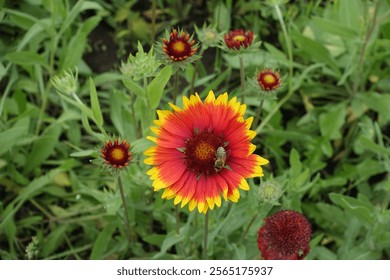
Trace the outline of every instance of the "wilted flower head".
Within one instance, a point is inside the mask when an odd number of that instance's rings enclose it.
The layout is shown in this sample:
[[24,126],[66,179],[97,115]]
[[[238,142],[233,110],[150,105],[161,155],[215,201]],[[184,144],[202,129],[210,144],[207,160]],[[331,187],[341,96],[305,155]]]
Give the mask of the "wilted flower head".
[[101,149],[101,156],[105,161],[106,164],[110,167],[117,169],[123,168],[123,167],[127,166],[132,159],[132,153],[129,151],[130,145],[126,140],[123,140],[120,144],[118,139],[115,139],[113,143],[111,140],[110,140],[106,142],[104,148]]
[[281,78],[279,72],[275,70],[266,68],[262,69],[258,72],[257,79],[259,85],[263,91],[268,92],[273,91],[279,88],[281,84]]
[[130,77],[137,81],[145,77],[149,77],[154,76],[158,69],[161,64],[156,60],[156,56],[153,51],[153,46],[148,53],[144,53],[143,47],[139,41],[138,44],[138,51],[134,57],[132,54],[130,54],[126,63],[122,63],[122,65],[120,69],[123,75]]
[[68,95],[75,94],[77,90],[78,86],[78,71],[76,67],[75,74],[69,69],[66,71],[61,75],[55,75],[51,80],[52,85],[60,92]]
[[195,40],[193,40],[193,36],[182,30],[177,31],[176,29],[173,29],[171,33],[167,33],[166,37],[162,38],[161,48],[163,52],[165,59],[164,59],[166,63],[172,63],[177,66],[181,68],[185,67],[186,63],[191,63],[200,57],[195,55],[199,45],[195,43]]
[[282,210],[266,218],[263,226],[259,229],[257,243],[263,259],[268,260],[294,260],[303,259],[309,252],[310,248],[309,243],[311,235],[311,230],[309,222],[302,214],[292,210]]
[[198,29],[195,25],[195,30],[199,39],[199,40],[202,44],[203,49],[205,49],[209,47],[217,47],[220,42],[222,38],[222,34],[217,31],[215,27],[211,26],[206,26],[206,24],[205,23],[201,29]]

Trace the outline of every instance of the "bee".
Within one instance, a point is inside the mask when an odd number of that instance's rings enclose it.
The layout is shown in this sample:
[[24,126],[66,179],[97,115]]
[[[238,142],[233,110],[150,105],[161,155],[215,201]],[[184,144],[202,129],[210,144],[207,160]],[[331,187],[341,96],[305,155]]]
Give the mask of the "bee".
[[214,170],[217,172],[218,172],[223,168],[225,167],[225,164],[227,156],[226,149],[225,151],[224,147],[218,147],[218,148],[215,154]]

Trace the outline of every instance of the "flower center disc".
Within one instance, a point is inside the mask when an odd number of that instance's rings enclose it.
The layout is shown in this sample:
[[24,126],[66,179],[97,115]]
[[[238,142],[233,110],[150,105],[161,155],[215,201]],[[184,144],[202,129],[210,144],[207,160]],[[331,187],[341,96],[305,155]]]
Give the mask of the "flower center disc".
[[204,142],[200,142],[195,148],[195,155],[199,160],[206,161],[211,158],[214,158],[215,152],[216,151],[215,148],[208,143]]
[[264,82],[268,84],[272,84],[276,82],[276,77],[274,75],[270,74],[265,74],[263,78]]
[[216,152],[219,146],[220,147],[225,145],[221,136],[217,135],[210,131],[204,131],[202,132],[194,132],[191,138],[187,139],[185,147],[185,157],[187,168],[192,171],[198,175],[206,174],[212,174],[216,173],[214,166],[216,158]]
[[242,42],[245,41],[246,37],[243,35],[237,35],[233,37],[233,41],[234,40],[238,42]]
[[185,52],[186,48],[186,44],[182,41],[177,41],[172,44],[172,49],[176,52],[181,54]]
[[125,153],[121,148],[115,147],[114,146],[110,152],[111,157],[115,160],[120,161],[124,159],[125,157]]

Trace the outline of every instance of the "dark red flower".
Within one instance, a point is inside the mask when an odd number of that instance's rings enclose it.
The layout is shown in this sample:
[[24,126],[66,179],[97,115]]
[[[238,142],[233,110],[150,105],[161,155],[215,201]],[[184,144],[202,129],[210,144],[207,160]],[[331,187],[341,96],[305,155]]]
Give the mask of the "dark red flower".
[[123,140],[120,144],[118,139],[115,139],[114,142],[111,141],[107,141],[103,149],[101,149],[101,155],[105,162],[115,168],[121,168],[128,165],[129,163],[132,159],[132,154],[133,153],[129,152],[130,144],[125,140]]
[[294,260],[303,259],[308,254],[310,249],[309,244],[311,234],[311,230],[309,222],[302,214],[292,210],[282,210],[266,218],[263,226],[259,229],[257,243],[263,259],[268,260]]
[[265,91],[271,91],[277,89],[280,85],[281,84],[281,80],[279,72],[271,69],[266,68],[261,70],[260,70],[257,76],[257,80],[260,87]]
[[183,31],[178,32],[175,28],[169,35],[169,40],[165,38],[162,39],[164,44],[162,48],[164,52],[171,60],[176,61],[183,61],[188,59],[189,57],[193,56],[197,49],[195,42],[189,34]]
[[254,37],[254,33],[251,31],[245,31],[241,29],[239,30],[230,31],[228,32],[229,33],[224,35],[224,40],[228,48],[238,50],[242,47],[242,48],[246,48],[250,46],[252,43]]

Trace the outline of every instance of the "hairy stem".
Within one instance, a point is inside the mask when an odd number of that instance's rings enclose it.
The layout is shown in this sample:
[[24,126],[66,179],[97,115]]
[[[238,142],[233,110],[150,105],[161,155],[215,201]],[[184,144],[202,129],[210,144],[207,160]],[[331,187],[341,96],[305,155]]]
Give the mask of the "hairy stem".
[[126,201],[123,189],[123,186],[120,174],[118,174],[118,184],[122,201],[123,206],[125,215],[125,225],[128,239],[131,243],[132,240],[132,236],[131,233],[129,220]]
[[281,12],[280,8],[278,4],[275,4],[274,7],[279,21],[282,28],[282,30],[286,43],[289,61],[289,67],[288,88],[288,92],[286,96],[278,102],[274,108],[272,110],[261,123],[257,129],[256,128],[256,133],[259,134],[262,130],[269,122],[271,119],[279,110],[291,97],[293,95],[294,91],[292,84],[293,74],[293,56],[291,40],[287,31],[286,25]]
[[239,57],[240,69],[240,75],[241,87],[242,93],[241,97],[242,103],[245,103],[245,70],[244,66],[243,57],[241,56]]

